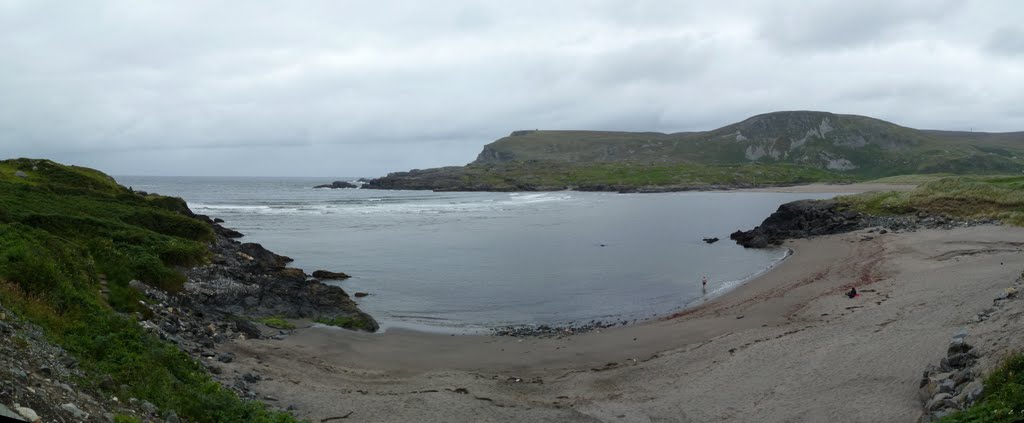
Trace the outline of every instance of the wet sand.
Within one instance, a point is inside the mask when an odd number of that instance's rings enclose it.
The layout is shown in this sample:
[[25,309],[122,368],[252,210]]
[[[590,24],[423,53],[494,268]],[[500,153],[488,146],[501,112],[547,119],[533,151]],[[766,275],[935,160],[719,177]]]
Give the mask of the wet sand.
[[[973,334],[968,340],[995,354],[1020,341],[997,318],[974,324],[974,314],[991,305],[992,298],[1022,274],[1024,229],[989,226],[880,235],[861,232],[787,242],[794,254],[773,270],[721,297],[659,321],[560,338],[518,338],[483,336],[453,336],[394,330],[382,335],[315,327],[300,329],[284,340],[247,340],[227,345],[238,357],[224,369],[227,375],[255,371],[265,378],[251,387],[281,406],[294,405],[299,416],[315,421],[348,415],[345,421],[592,421],[619,422],[678,421],[838,421],[913,421],[922,413],[916,390],[922,369],[943,357],[951,333],[965,327]],[[863,295],[851,300],[842,294],[855,285]]]

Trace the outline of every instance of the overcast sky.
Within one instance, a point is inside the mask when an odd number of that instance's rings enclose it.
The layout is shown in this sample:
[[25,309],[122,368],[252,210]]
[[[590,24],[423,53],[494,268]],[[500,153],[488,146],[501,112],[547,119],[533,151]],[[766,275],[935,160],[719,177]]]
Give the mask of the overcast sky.
[[603,129],[671,132],[712,129],[767,111],[807,109],[867,115],[918,128],[997,131],[1024,131],[1024,1],[934,0],[748,1],[255,1],[84,1],[0,0],[0,158],[29,156],[88,166],[116,175],[373,176],[399,170],[472,162],[483,145],[517,129]]

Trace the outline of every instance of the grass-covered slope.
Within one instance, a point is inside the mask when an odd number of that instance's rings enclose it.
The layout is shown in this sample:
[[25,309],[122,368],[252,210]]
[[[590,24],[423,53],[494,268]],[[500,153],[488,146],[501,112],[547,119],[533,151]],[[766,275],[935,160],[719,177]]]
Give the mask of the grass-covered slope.
[[963,176],[961,177],[949,177],[927,182],[908,192],[876,192],[840,197],[839,201],[853,209],[875,215],[899,215],[921,213],[932,215],[943,215],[956,218],[983,219],[993,219],[1024,227],[1024,176]]
[[[172,267],[200,264],[207,260],[205,242],[214,238],[210,226],[192,217],[182,199],[135,193],[98,171],[41,160],[19,159],[0,161],[0,302],[45,329],[50,339],[75,355],[90,378],[81,383],[96,387],[106,378],[105,391],[122,398],[138,397],[193,421],[290,421],[290,416],[267,412],[261,404],[242,401],[208,377],[204,368],[172,345],[142,331],[134,319],[134,313],[146,311],[138,305],[143,298],[127,284],[133,278],[172,292],[181,289],[185,278]],[[101,294],[103,279],[110,293]]]
[[[808,111],[791,111],[757,115],[740,122],[710,131],[678,133],[537,130],[519,131],[486,145],[475,161],[466,166],[393,173],[370,182],[369,188],[399,189],[498,190],[544,190],[580,186],[622,188],[671,187],[683,189],[712,185],[776,185],[805,182],[859,181],[905,174],[1014,174],[1024,170],[1024,132],[996,134],[919,130],[868,117]],[[745,171],[756,165],[764,177],[756,178]]]
[[808,111],[765,113],[712,131],[670,134],[591,131],[519,131],[485,146],[474,164],[485,164],[537,160],[582,164],[605,163],[630,163],[644,165],[687,163],[730,165],[752,163],[796,165],[839,172],[863,178],[912,173],[1004,173],[1020,171],[1024,166],[1024,133],[993,134],[919,130],[868,117]]

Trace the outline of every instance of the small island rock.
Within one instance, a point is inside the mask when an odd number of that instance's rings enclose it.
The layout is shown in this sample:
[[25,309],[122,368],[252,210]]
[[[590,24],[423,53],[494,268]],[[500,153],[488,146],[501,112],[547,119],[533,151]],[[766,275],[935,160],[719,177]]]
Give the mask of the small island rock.
[[317,270],[312,273],[313,277],[321,279],[346,279],[351,277],[343,272],[334,272],[323,270]]
[[348,182],[342,181],[335,181],[330,184],[325,184],[316,186],[313,188],[328,188],[332,189],[347,188],[358,188],[358,186],[354,184]]

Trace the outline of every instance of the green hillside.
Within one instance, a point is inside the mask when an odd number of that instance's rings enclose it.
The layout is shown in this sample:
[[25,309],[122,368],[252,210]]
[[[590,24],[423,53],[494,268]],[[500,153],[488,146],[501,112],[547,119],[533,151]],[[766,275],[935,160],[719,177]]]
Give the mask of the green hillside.
[[[210,378],[204,367],[174,346],[141,329],[135,316],[151,312],[139,303],[147,299],[128,285],[133,278],[172,292],[180,290],[186,278],[173,267],[199,264],[208,261],[206,243],[215,237],[211,226],[194,218],[182,199],[133,192],[98,171],[41,160],[20,159],[0,161],[0,304],[45,329],[48,339],[73,354],[88,377],[79,384],[102,390],[106,395],[147,400],[163,410],[173,410],[190,421],[292,421],[289,415],[268,412],[260,403],[242,401]],[[106,281],[108,292],[102,292]]]
[[[369,183],[370,188],[445,189],[563,189],[577,186],[656,187],[696,188],[712,185],[774,185],[822,181],[865,180],[905,174],[1016,174],[1024,170],[1024,132],[998,134],[923,130],[912,129],[869,117],[807,111],[765,113],[712,131],[679,133],[533,130],[519,131],[486,145],[475,161],[464,167],[453,167],[392,174]],[[722,173],[743,175],[755,165],[763,178],[723,177]],[[548,171],[525,174],[520,170],[525,166]],[[630,178],[617,177],[618,170],[629,167]],[[570,177],[566,174],[594,177]]]

